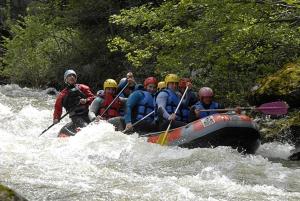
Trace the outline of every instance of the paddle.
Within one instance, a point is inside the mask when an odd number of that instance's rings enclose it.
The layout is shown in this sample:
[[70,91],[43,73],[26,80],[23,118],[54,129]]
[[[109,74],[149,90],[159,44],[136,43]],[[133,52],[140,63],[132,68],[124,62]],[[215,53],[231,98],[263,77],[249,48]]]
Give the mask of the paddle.
[[[166,138],[171,126],[171,124],[173,120],[171,119],[167,128],[167,130],[163,133],[159,135],[158,144],[163,145],[167,144],[166,143]],[[187,86],[182,96],[180,101],[177,106],[175,111],[174,114],[176,114],[186,94],[188,90],[188,88]]]
[[[272,115],[282,115],[287,113],[289,107],[285,102],[281,101],[277,101],[275,102],[265,103],[258,107],[241,107],[238,109],[243,110],[254,110],[265,114]],[[199,112],[214,111],[219,112],[234,111],[237,109],[235,108],[226,108],[224,109],[209,109],[199,110]]]
[[[52,124],[42,132],[39,136],[39,137],[52,127],[57,123],[54,123]],[[65,114],[59,118],[58,123],[60,121],[69,114],[71,110],[67,112]]]
[[[80,105],[80,102],[79,102],[74,106],[62,116],[59,118],[58,122],[59,122],[71,112],[78,106]],[[57,123],[54,123],[52,124],[42,132],[39,136],[39,137],[48,130],[56,124]]]
[[[151,112],[145,116],[144,117],[133,124],[132,127],[136,126],[138,124],[148,117],[152,115],[154,112],[153,110],[152,112]],[[129,130],[127,129],[126,129],[121,132],[125,133]]]
[[102,117],[108,110],[118,98],[126,88],[127,87],[129,83],[127,81],[127,83],[122,89],[119,93],[107,107],[104,111],[105,112],[101,112],[103,113],[99,116]]

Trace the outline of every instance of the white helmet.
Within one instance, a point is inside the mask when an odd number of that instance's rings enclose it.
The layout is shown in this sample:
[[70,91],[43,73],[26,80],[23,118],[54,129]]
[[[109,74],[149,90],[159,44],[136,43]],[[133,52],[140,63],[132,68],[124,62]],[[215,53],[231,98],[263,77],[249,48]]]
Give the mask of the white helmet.
[[214,95],[213,90],[211,88],[207,87],[202,87],[199,91],[199,93],[198,93],[200,97],[200,99],[204,97],[213,97]]
[[70,75],[72,74],[75,75],[75,76],[77,80],[77,75],[75,71],[71,69],[70,69],[66,71],[65,70],[64,76],[64,80],[66,83],[66,78]]

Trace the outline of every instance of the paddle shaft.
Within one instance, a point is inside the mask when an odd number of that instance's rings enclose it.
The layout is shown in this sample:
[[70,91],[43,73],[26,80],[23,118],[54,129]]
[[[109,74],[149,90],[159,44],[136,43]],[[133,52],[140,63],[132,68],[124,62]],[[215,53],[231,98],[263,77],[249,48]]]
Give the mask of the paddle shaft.
[[[57,123],[54,123],[51,125],[46,129],[38,136],[41,136],[43,134]],[[60,117],[58,121],[62,120],[63,118],[67,116],[70,112],[71,111],[69,111],[64,114],[64,115]]]
[[[164,134],[160,143],[161,145],[165,145],[164,144],[166,140],[167,135],[171,127],[171,125],[173,121],[173,119],[171,119],[167,128],[167,129]],[[180,100],[180,101],[177,106],[174,113],[176,115],[177,112],[186,94],[188,90],[188,87],[186,87],[186,88]]]
[[[80,102],[78,103],[68,111],[62,116],[58,119],[58,123],[60,121],[65,117],[71,112],[79,105],[80,105]],[[52,127],[57,123],[54,123],[51,125],[46,129],[38,136],[40,136]]]
[[105,110],[100,116],[101,118],[108,110],[118,98],[126,88],[127,87],[129,83],[127,81],[127,83],[119,93],[108,106]]
[[[263,109],[267,110],[271,110],[274,109],[274,110],[278,109],[282,109],[282,107],[239,107],[240,110],[265,110]],[[234,111],[237,109],[235,108],[225,108],[223,109],[202,109],[197,111],[201,112],[214,111],[219,112]]]
[[[145,116],[144,117],[133,124],[132,127],[136,126],[138,124],[144,120],[148,117],[152,115],[154,112],[153,110],[152,112],[151,112]],[[124,133],[128,131],[128,129],[126,129],[122,132]]]

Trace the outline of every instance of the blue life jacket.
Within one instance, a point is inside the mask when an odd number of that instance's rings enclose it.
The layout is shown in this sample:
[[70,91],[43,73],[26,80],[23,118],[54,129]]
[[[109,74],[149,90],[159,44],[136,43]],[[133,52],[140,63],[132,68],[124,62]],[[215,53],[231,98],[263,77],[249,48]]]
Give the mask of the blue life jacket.
[[[142,94],[143,92],[143,99],[138,102],[137,105],[135,109],[135,122],[141,119],[153,111],[154,111],[155,105],[154,98],[151,93],[147,92],[148,91],[139,90]],[[153,121],[154,119],[154,114],[153,114],[146,118],[147,121]]]
[[[199,118],[203,118],[213,114],[217,113],[217,111],[203,111],[205,112],[200,112],[199,116],[197,117]],[[198,101],[195,105],[195,109],[204,110],[208,108],[204,108],[203,103],[200,101]],[[218,103],[214,102],[213,102],[209,105],[211,106],[207,109],[219,109],[219,107],[220,107]]]
[[[168,89],[161,90],[167,93],[168,93],[168,97],[166,107],[166,111],[170,114],[174,113],[180,101],[180,97],[173,92],[173,91],[169,89]],[[177,121],[188,122],[190,110],[189,109],[187,106],[182,104],[179,108],[179,109],[176,114],[176,119]]]

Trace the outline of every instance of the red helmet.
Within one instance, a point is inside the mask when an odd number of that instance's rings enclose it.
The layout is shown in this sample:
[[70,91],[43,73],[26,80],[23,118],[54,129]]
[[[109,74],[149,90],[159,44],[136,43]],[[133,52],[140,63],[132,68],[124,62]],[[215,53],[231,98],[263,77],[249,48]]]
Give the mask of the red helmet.
[[187,81],[188,82],[192,83],[191,82],[191,79],[187,78],[181,78],[179,81],[178,87],[181,88],[186,88]]
[[203,97],[213,97],[214,93],[213,95],[213,90],[211,88],[207,87],[202,87],[199,91],[199,95],[200,99]]
[[144,82],[144,86],[146,89],[147,85],[152,84],[153,84],[157,85],[157,81],[155,77],[149,77],[145,79]]

